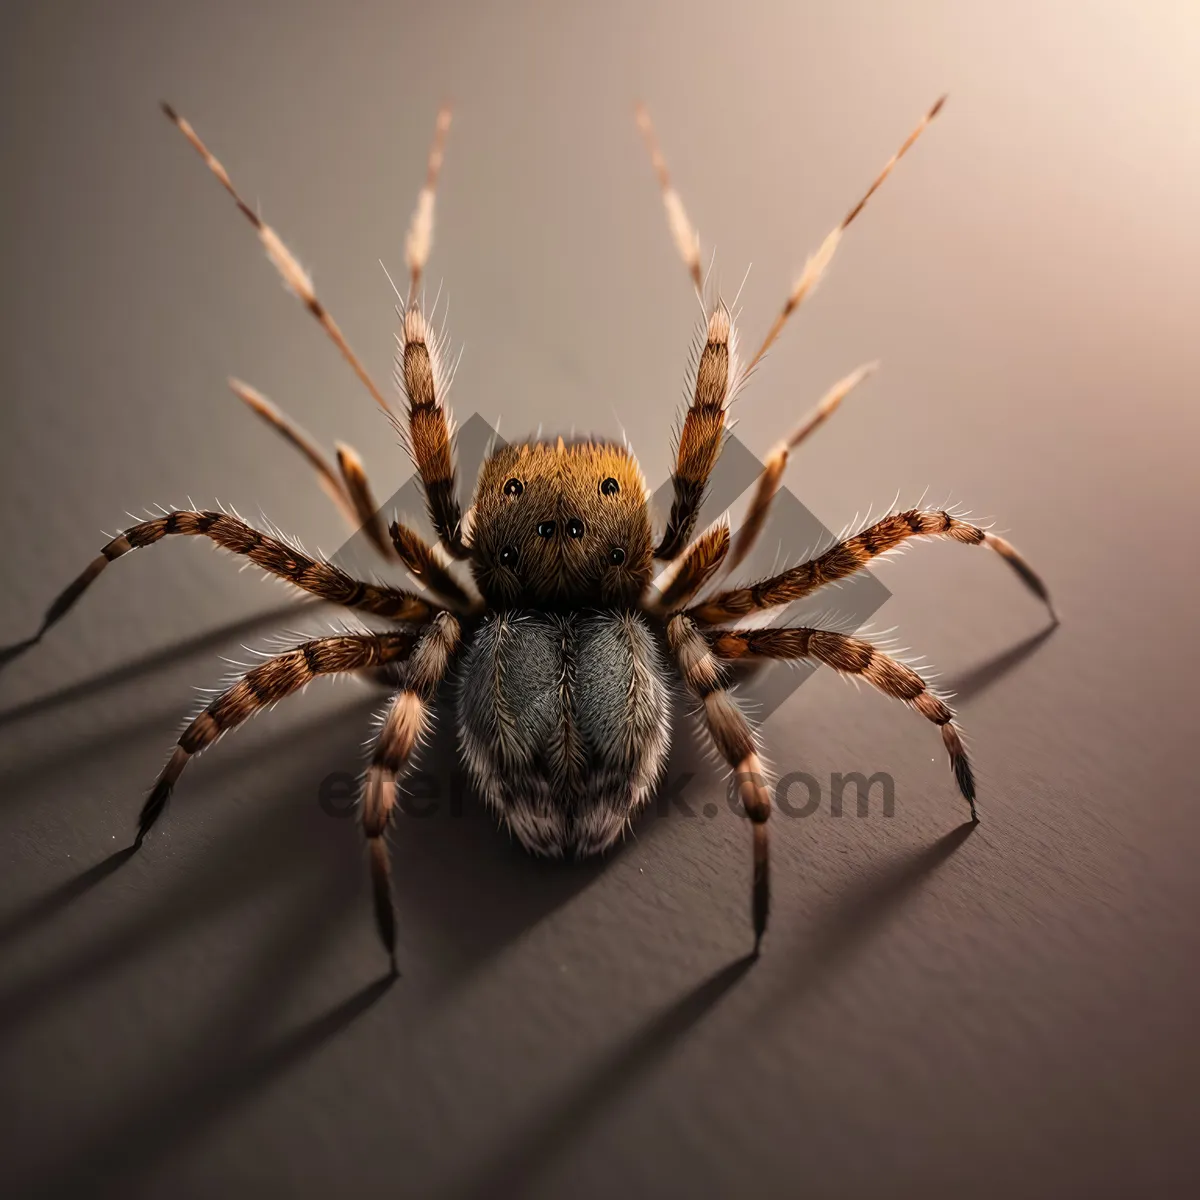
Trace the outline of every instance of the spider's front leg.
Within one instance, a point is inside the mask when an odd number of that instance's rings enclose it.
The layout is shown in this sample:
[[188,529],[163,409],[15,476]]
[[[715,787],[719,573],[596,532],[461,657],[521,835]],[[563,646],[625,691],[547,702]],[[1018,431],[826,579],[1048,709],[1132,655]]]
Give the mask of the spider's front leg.
[[667,624],[668,643],[686,685],[702,706],[700,714],[716,747],[733,770],[739,798],[752,825],[753,851],[752,913],[756,954],[767,925],[769,910],[769,842],[767,822],[771,811],[770,797],[754,731],[745,715],[725,686],[725,670],[694,623],[684,615],[676,615]]
[[395,943],[396,927],[390,884],[390,862],[385,836],[397,799],[397,781],[428,728],[430,707],[436,690],[446,674],[461,638],[460,624],[450,613],[442,612],[424,629],[407,662],[403,686],[390,700],[366,773],[362,796],[362,826],[368,842],[375,912],[378,930],[391,959],[392,971],[396,971]]

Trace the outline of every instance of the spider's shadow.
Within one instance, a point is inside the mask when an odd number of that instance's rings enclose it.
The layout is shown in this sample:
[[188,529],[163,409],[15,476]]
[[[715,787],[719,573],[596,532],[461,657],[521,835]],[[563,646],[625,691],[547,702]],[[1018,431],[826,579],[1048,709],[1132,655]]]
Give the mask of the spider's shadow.
[[[381,996],[382,988],[370,987],[291,1033],[273,1036],[279,1009],[332,943],[360,924],[372,931],[357,939],[365,949],[362,974],[368,977],[384,968],[386,958],[374,938],[360,833],[355,819],[340,819],[317,801],[320,783],[335,763],[349,779],[358,773],[369,710],[381,706],[386,693],[371,688],[365,702],[290,727],[241,751],[233,740],[193,768],[172,805],[203,809],[231,776],[250,769],[269,772],[271,788],[217,832],[202,856],[174,855],[183,873],[135,912],[79,934],[92,921],[86,906],[97,892],[109,889],[146,892],[144,876],[155,853],[157,829],[138,856],[118,853],[38,896],[0,922],[0,938],[9,943],[37,935],[52,951],[32,974],[0,993],[0,1040],[16,1043],[28,1023],[66,1018],[63,1010],[86,1013],[91,993],[122,974],[133,993],[161,985],[165,960],[192,929],[256,903],[259,892],[284,886],[297,900],[264,947],[231,946],[250,966],[240,968],[229,995],[192,1030],[171,1029],[166,1061],[149,1078],[127,1080],[101,1111],[57,1132],[53,1146],[26,1145],[18,1156],[30,1179],[72,1186],[88,1178],[142,1174],[305,1058]],[[427,819],[400,819],[392,833],[402,961],[443,986],[459,981],[594,879],[605,863],[557,864],[533,860],[498,831],[493,816],[468,792],[457,806]],[[443,719],[426,757],[434,762],[453,755],[453,722]],[[55,935],[65,924],[70,940],[55,949]],[[428,997],[418,982],[415,998]]]

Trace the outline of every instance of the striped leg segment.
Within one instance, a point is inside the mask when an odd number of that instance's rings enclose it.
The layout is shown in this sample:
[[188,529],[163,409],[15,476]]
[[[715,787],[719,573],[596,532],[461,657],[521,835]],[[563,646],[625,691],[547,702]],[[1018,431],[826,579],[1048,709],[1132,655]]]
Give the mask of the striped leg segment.
[[380,936],[391,958],[392,970],[396,969],[395,950],[396,924],[390,884],[390,864],[385,834],[396,803],[397,782],[427,730],[430,704],[459,644],[461,632],[458,622],[448,613],[440,613],[422,633],[407,662],[403,688],[395,694],[388,707],[366,773],[362,796],[362,825],[367,839],[376,921]]
[[873,558],[895,548],[912,536],[942,536],[967,545],[986,545],[1001,555],[1027,586],[1047,606],[1053,619],[1058,621],[1045,584],[1029,564],[1006,540],[940,510],[910,510],[891,514],[811,560],[755,584],[721,592],[689,610],[688,615],[703,625],[716,625],[735,621],[754,613],[787,605],[812,593],[824,585],[843,579],[866,566]]
[[134,525],[110,541],[84,571],[51,604],[36,637],[40,638],[52,625],[62,618],[109,563],[131,551],[155,544],[168,534],[205,536],[232,553],[244,556],[262,569],[321,599],[402,622],[426,622],[438,608],[415,594],[357,580],[330,563],[308,557],[296,549],[257,530],[225,512],[180,510]]
[[720,453],[726,428],[727,410],[737,373],[736,354],[736,330],[727,306],[718,301],[708,318],[702,347],[697,361],[693,397],[680,431],[672,482],[674,495],[666,529],[654,555],[658,559],[673,559],[683,550],[692,535],[712,470]]
[[468,612],[477,610],[479,605],[438,558],[436,550],[412,529],[394,521],[388,528],[395,554],[415,578],[452,608]]
[[451,110],[445,106],[439,111],[424,182],[405,239],[405,258],[410,280],[407,300],[402,311],[394,375],[408,402],[407,427],[400,429],[421,479],[430,518],[441,544],[456,559],[470,557],[464,541],[452,446],[453,423],[444,399],[447,383],[438,341],[428,326],[418,300],[418,289],[432,248],[437,184],[443,162],[445,142],[451,121]]
[[336,449],[339,470],[348,496],[355,511],[357,524],[384,558],[391,558],[392,549],[385,532],[378,505],[366,475],[365,469],[356,451],[346,443],[337,442]]
[[759,755],[756,737],[745,715],[725,686],[725,670],[703,634],[687,616],[682,614],[671,618],[667,626],[668,643],[686,685],[702,706],[701,715],[717,749],[734,771],[740,799],[752,825],[753,878],[752,887],[752,916],[756,952],[769,921],[769,841],[767,824],[771,809],[766,773]]
[[256,666],[213,701],[188,726],[145,803],[140,816],[136,844],[139,848],[152,826],[163,813],[175,785],[188,762],[193,757],[264,708],[301,689],[319,675],[341,674],[379,667],[402,660],[412,653],[418,634],[402,631],[393,633],[332,636],[308,641]]
[[754,658],[779,659],[811,659],[822,663],[843,674],[860,677],[885,694],[901,700],[941,728],[943,740],[957,784],[969,804],[972,818],[977,820],[973,772],[951,709],[929,690],[928,685],[916,671],[886,654],[867,641],[836,632],[803,627],[751,630],[707,630],[701,635],[714,656],[721,661]]
[[694,540],[677,562],[677,568],[665,586],[654,608],[660,614],[667,614],[682,608],[697,594],[722,566],[730,547],[730,530],[727,518],[722,518]]
[[441,544],[454,558],[465,559],[471,554],[464,542],[452,444],[452,420],[444,402],[445,378],[437,341],[432,335],[420,309],[414,300],[404,312],[396,359],[396,377],[408,401],[407,428],[400,431],[406,436],[407,447],[421,479],[429,516]]

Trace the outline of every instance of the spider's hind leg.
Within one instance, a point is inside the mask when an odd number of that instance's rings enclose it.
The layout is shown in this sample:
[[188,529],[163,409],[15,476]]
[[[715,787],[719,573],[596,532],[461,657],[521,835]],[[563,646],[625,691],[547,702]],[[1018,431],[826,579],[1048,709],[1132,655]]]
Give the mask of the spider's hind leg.
[[753,880],[752,885],[752,918],[757,952],[767,925],[769,913],[769,842],[768,823],[771,807],[765,769],[760,758],[755,734],[746,716],[727,689],[724,668],[694,623],[683,615],[676,615],[667,624],[667,640],[686,686],[702,706],[700,713],[715,746],[733,770],[739,798],[752,825]]

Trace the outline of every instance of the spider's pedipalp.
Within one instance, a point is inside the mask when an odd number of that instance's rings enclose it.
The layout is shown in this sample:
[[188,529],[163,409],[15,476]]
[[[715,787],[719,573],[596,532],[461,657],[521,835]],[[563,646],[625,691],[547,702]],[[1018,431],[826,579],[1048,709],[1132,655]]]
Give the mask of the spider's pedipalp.
[[199,137],[191,125],[165,101],[161,108],[205,162],[210,170],[234,200],[237,206],[254,228],[265,251],[286,285],[312,314],[341,353],[376,403],[390,415],[392,409],[358,357],[353,351],[335,320],[316,295],[312,279],[287,248],[274,229],[265,223],[256,211],[244,201],[234,186],[228,173]]
[[652,609],[660,615],[668,614],[684,607],[716,574],[722,567],[730,548],[730,525],[727,513],[698,536],[667,570],[669,577],[661,585],[661,591]]
[[804,268],[796,280],[784,304],[758,350],[747,365],[746,374],[752,372],[778,337],[792,314],[818,285],[834,256],[844,232],[859,214],[899,161],[943,107],[946,97],[942,96],[932,106],[878,175],[864,194],[826,238],[816,252],[808,258]]
[[389,526],[389,532],[395,554],[410,573],[432,592],[458,610],[473,612],[479,608],[479,602],[467,592],[444,563],[438,559],[438,550],[429,544],[413,530],[394,520]]

